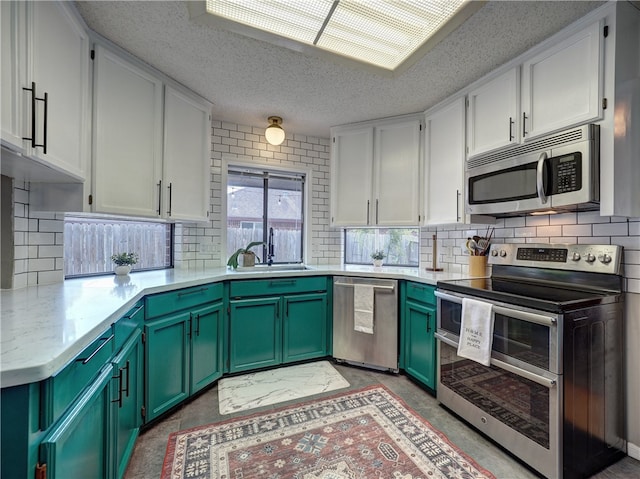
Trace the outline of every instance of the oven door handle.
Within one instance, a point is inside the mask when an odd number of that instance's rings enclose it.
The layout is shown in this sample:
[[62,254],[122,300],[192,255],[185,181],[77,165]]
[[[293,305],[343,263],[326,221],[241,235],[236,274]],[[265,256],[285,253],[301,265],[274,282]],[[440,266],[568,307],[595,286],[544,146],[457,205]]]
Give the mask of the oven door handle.
[[[546,387],[550,389],[556,386],[557,382],[556,380],[547,378],[496,359],[492,357],[490,360],[490,364],[498,368],[502,369]],[[443,333],[436,332],[434,336],[440,341],[456,349],[458,348],[458,343],[442,334]]]
[[[551,327],[555,325],[557,321],[556,317],[552,317],[535,313],[517,310],[496,305],[492,303],[492,311],[496,314],[512,317],[521,320],[549,327]],[[435,292],[435,296],[444,300],[459,304],[462,304],[462,298],[437,291]]]

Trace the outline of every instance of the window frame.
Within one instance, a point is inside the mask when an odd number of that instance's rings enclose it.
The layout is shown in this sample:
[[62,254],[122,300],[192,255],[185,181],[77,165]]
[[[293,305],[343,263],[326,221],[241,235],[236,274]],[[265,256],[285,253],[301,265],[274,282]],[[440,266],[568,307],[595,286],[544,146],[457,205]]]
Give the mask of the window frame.
[[[226,267],[228,257],[226,256],[227,246],[227,223],[228,219],[227,210],[228,206],[227,199],[228,172],[230,168],[234,168],[263,169],[267,171],[298,174],[305,176],[302,201],[303,224],[302,231],[302,263],[305,264],[310,261],[311,231],[312,215],[311,200],[312,196],[311,192],[313,183],[313,172],[311,168],[295,166],[288,166],[272,165],[267,163],[247,161],[246,159],[223,157],[222,163],[221,182],[221,241],[221,265]],[[300,264],[298,263],[282,263],[274,262],[274,264]]]

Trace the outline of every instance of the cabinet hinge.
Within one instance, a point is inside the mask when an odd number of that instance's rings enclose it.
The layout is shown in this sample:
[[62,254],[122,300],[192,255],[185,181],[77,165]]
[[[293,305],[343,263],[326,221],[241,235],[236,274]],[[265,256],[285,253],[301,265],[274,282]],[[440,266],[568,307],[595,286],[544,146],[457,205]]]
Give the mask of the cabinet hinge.
[[604,38],[607,38],[609,33],[609,27],[607,24],[605,27],[604,25],[603,34]]
[[146,334],[144,331],[141,335],[141,339],[143,344],[147,343],[146,342]]
[[47,479],[47,463],[41,464],[38,463],[36,466],[35,475],[35,479]]
[[95,59],[95,50],[92,49],[90,53],[90,57],[92,61],[93,60]]
[[607,98],[603,98],[602,101],[602,107],[603,109],[607,109]]
[[141,409],[141,416],[142,418],[146,418],[146,410],[145,406],[142,406]]
[[90,194],[88,196],[88,204],[91,205],[93,204],[93,196],[94,195]]

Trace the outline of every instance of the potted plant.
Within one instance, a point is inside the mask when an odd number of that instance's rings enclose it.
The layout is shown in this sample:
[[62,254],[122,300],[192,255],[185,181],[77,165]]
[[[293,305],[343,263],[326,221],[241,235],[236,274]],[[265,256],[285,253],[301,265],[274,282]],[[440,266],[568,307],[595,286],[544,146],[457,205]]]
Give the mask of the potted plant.
[[256,256],[256,254],[250,249],[256,246],[265,244],[260,241],[250,242],[245,248],[240,248],[229,257],[227,264],[230,268],[236,269],[239,265],[245,267],[250,267],[255,265],[256,257],[259,263],[260,262],[260,258]]
[[373,258],[373,263],[374,267],[380,267],[383,265],[383,261],[386,256],[385,253],[381,250],[376,250],[378,251],[374,251],[371,255],[372,260]]
[[138,254],[131,252],[125,253],[112,254],[111,259],[115,265],[114,271],[116,275],[127,275],[131,270],[132,266],[138,262]]

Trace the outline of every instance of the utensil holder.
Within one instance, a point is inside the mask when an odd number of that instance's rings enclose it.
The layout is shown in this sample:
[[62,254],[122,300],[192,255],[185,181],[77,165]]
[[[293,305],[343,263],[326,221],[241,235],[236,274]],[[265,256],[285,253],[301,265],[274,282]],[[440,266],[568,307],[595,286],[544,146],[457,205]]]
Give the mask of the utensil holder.
[[487,276],[486,272],[487,264],[487,256],[469,256],[469,275],[472,277],[482,277]]

